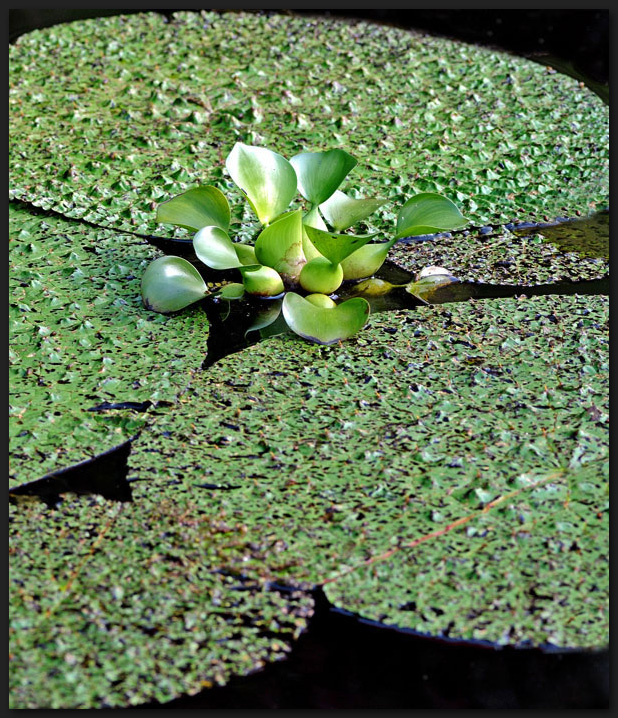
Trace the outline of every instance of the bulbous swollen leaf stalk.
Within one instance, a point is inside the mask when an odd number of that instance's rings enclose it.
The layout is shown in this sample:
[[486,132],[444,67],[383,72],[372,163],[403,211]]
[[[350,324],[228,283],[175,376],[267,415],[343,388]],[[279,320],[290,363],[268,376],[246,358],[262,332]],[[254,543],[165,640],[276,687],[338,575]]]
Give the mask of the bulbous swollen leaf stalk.
[[257,268],[253,267],[243,267],[239,268],[243,277],[243,284],[246,292],[253,295],[264,297],[273,297],[281,295],[285,289],[282,279],[278,272],[272,268],[267,266],[261,266]]
[[299,282],[302,288],[311,293],[332,294],[340,287],[343,280],[343,270],[340,264],[333,263],[324,257],[316,257],[304,265],[299,276]]

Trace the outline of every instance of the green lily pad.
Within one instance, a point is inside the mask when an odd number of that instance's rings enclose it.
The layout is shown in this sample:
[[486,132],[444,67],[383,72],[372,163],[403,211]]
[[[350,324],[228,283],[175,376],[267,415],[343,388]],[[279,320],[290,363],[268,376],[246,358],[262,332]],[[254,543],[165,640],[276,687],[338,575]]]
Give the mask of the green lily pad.
[[289,160],[294,169],[298,179],[298,189],[302,196],[315,206],[320,205],[328,199],[337,189],[349,173],[357,164],[357,160],[342,149],[334,149],[321,152],[306,152],[295,155]]
[[230,222],[230,208],[226,197],[220,190],[213,186],[201,186],[187,191],[162,203],[157,207],[156,218],[157,222],[171,224],[186,228],[195,232],[204,227],[214,225],[227,232]]
[[294,292],[287,292],[283,301],[282,312],[288,326],[297,334],[310,341],[318,344],[329,345],[348,339],[359,331],[367,322],[370,310],[369,303],[361,297],[350,299],[334,307],[319,307],[313,301],[309,301]]
[[[9,364],[10,393],[9,410],[10,487],[17,487],[106,451],[134,436],[148,422],[148,407],[173,403],[202,363],[208,334],[207,316],[196,305],[172,317],[149,311],[143,305],[140,285],[143,274],[159,252],[136,238],[113,231],[95,228],[56,216],[39,214],[11,203],[9,207],[9,287],[10,293],[9,316],[10,341]],[[126,407],[144,405],[141,411]]]

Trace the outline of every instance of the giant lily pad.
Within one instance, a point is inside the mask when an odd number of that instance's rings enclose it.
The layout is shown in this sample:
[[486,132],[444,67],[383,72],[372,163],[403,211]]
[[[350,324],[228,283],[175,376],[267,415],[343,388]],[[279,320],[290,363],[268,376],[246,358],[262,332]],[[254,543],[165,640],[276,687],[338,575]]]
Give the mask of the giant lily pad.
[[[273,147],[285,158],[329,138],[358,156],[361,190],[398,206],[413,192],[440,192],[454,198],[475,228],[529,218],[583,215],[608,205],[608,108],[577,81],[523,59],[395,28],[274,14],[178,12],[167,19],[148,13],[78,22],[30,33],[9,48],[10,198],[22,200],[11,236],[11,476],[23,482],[107,448],[142,429],[130,459],[135,501],[123,508],[96,500],[67,501],[52,513],[36,505],[11,506],[11,702],[19,708],[124,706],[191,692],[256,668],[284,653],[306,621],[301,612],[259,588],[263,581],[323,583],[331,601],[363,616],[428,632],[514,644],[526,641],[581,647],[604,646],[607,640],[607,341],[604,297],[570,297],[481,302],[373,317],[364,330],[341,345],[321,346],[281,337],[228,357],[200,375],[208,322],[194,307],[173,318],[145,312],[139,296],[139,277],[156,252],[126,230],[153,234],[158,204],[207,180],[233,198],[231,227],[251,216],[241,193],[220,165],[234,142]],[[530,280],[556,277],[553,249],[505,234],[454,238],[400,248],[412,270],[438,263],[471,280],[503,274]],[[152,402],[147,418],[119,409],[90,412],[97,405],[124,400]],[[368,229],[389,236],[396,216],[386,207]],[[567,273],[606,271],[606,265],[573,257]],[[36,208],[54,209],[55,217],[36,214]]]

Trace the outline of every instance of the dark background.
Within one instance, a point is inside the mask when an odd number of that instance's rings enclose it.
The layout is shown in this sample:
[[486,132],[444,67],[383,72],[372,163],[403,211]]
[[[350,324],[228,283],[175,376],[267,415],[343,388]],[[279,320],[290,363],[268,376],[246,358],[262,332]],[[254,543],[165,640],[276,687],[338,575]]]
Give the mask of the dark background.
[[[441,35],[451,38],[497,48],[528,57],[545,55],[572,64],[574,70],[598,83],[608,84],[610,57],[609,41],[610,17],[608,9],[561,9],[388,9],[380,10],[358,9],[317,9],[307,10],[293,8],[285,10],[265,10],[265,12],[288,12],[338,17],[362,18]],[[142,12],[151,8],[131,9],[31,9],[9,9],[9,41],[13,42],[18,36],[33,29],[84,18],[123,13]],[[176,10],[154,10],[168,16]]]

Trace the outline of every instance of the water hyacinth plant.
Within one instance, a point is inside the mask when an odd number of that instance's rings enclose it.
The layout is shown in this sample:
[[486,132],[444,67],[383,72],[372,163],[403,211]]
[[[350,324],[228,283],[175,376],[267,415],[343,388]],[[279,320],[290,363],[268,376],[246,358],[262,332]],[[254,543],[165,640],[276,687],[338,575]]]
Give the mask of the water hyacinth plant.
[[[240,280],[211,291],[200,273],[190,261],[176,256],[159,257],[149,265],[142,278],[142,298],[146,307],[162,313],[175,312],[211,294],[217,294],[228,299],[240,298],[246,294],[269,299],[282,297],[281,310],[289,329],[308,340],[322,344],[332,344],[352,336],[364,326],[369,316],[369,303],[361,296],[337,303],[336,293],[344,281],[369,279],[380,269],[392,245],[401,238],[461,228],[467,222],[453,201],[437,193],[421,193],[407,200],[397,213],[394,237],[385,242],[371,242],[377,234],[353,235],[345,232],[386,203],[378,198],[359,199],[350,197],[338,189],[358,161],[341,149],[297,154],[289,160],[271,150],[237,142],[225,162],[230,177],[245,195],[262,228],[253,245],[232,240],[229,234],[231,215],[228,200],[218,188],[210,185],[191,189],[160,204],[157,209],[157,221],[182,227],[194,232],[193,246],[197,259],[213,270],[237,270]],[[289,209],[298,194],[304,199],[303,209]]]

